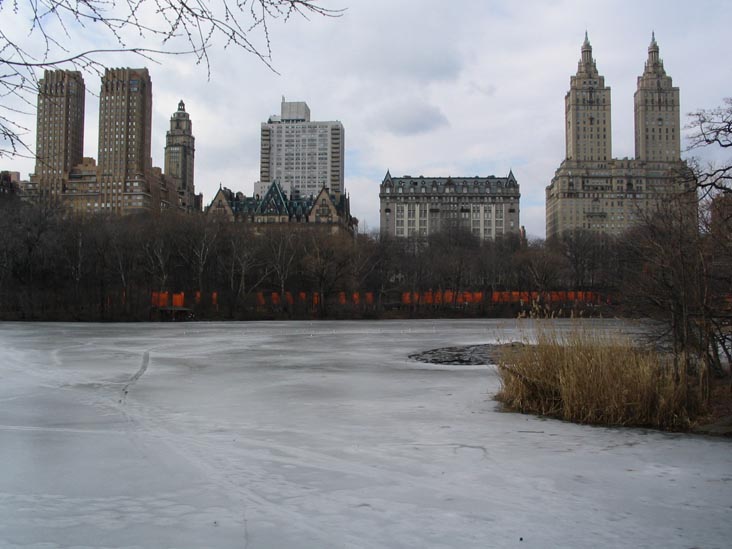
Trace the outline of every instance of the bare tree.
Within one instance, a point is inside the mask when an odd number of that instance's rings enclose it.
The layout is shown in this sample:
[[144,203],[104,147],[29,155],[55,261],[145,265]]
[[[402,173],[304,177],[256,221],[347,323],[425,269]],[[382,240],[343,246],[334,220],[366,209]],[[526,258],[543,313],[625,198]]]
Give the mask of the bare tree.
[[172,268],[172,247],[171,243],[169,227],[161,219],[151,219],[147,228],[148,233],[142,243],[142,247],[146,270],[154,289],[160,291],[168,291],[168,283]]
[[246,299],[252,292],[256,291],[270,274],[270,269],[266,266],[265,255],[263,251],[263,240],[255,235],[252,227],[246,224],[235,223],[224,226],[223,245],[223,253],[219,255],[218,260],[225,275],[229,293],[229,316],[233,317],[241,301]]
[[23,317],[32,318],[53,307],[61,296],[54,290],[65,272],[60,257],[64,211],[56,201],[50,200],[32,206],[24,203],[4,208],[0,213],[4,220],[0,227],[3,231],[2,245],[0,245],[0,264],[5,278],[2,290],[5,290],[5,284],[10,286],[10,295],[4,294],[17,305],[19,311]]
[[204,275],[215,247],[221,227],[220,221],[213,219],[209,216],[201,216],[177,215],[177,211],[170,216],[176,227],[178,233],[177,244],[178,255],[184,262],[195,276],[196,290],[203,292],[205,288]]
[[730,277],[724,267],[729,258],[724,261],[709,233],[699,230],[695,207],[690,207],[691,197],[681,196],[678,200],[659,205],[657,212],[649,216],[623,239],[625,244],[623,298],[629,310],[659,321],[676,356],[692,373],[700,368],[717,375],[724,375],[725,367],[720,356],[720,348],[728,357],[730,346],[729,328],[721,321],[725,315],[725,298],[729,293]]
[[304,241],[303,257],[301,262],[304,274],[311,279],[314,287],[320,295],[319,310],[322,316],[327,315],[327,298],[335,289],[343,289],[348,274],[350,274],[353,260],[353,241],[349,236],[328,234],[328,232],[311,230]]
[[401,260],[404,256],[402,239],[383,234],[378,234],[373,237],[375,247],[373,264],[374,268],[370,286],[364,286],[377,290],[378,308],[382,308],[384,301],[389,302],[389,296],[394,294],[400,289],[405,277],[402,271]]
[[472,286],[480,248],[480,241],[467,229],[460,225],[452,225],[439,232],[428,236],[428,245],[426,249],[435,279],[437,283],[436,287],[453,290],[454,301],[463,290]]
[[354,289],[361,289],[366,287],[369,280],[373,278],[374,273],[381,267],[381,264],[384,260],[383,255],[379,253],[379,242],[376,237],[371,235],[362,234],[357,236],[356,243],[353,248],[352,259],[352,283]]
[[[158,60],[169,55],[187,55],[210,71],[210,52],[215,45],[239,50],[256,57],[272,69],[269,24],[275,20],[287,21],[294,16],[339,16],[342,10],[323,7],[316,0],[209,0],[16,0],[12,2],[0,2],[3,23],[0,32],[0,155],[31,154],[31,148],[22,137],[29,131],[20,120],[34,111],[38,82],[36,71],[47,69],[65,69],[102,73],[105,54],[116,52],[128,53],[146,60]],[[97,43],[88,47],[88,35],[93,35]]]
[[546,246],[544,240],[532,240],[526,248],[517,252],[514,256],[514,263],[518,269],[523,272],[531,289],[539,291],[551,290],[559,286],[562,272],[566,269],[566,259],[551,248]]
[[513,257],[522,249],[520,236],[510,233],[499,237],[494,240],[488,239],[482,243],[477,266],[482,287],[487,291],[516,288],[518,284],[518,274]]
[[108,266],[110,279],[121,292],[123,314],[130,315],[133,310],[134,291],[136,278],[145,279],[141,274],[143,261],[143,253],[138,244],[145,239],[144,228],[137,217],[115,218],[105,219],[100,231],[106,232],[106,238],[99,240],[107,246],[102,251],[106,256],[105,262]]
[[[711,147],[718,147],[723,150],[732,149],[732,98],[725,98],[722,106],[712,109],[703,109],[690,113],[691,121],[687,128],[691,130],[687,151],[694,151]],[[721,166],[714,162],[704,164],[698,159],[693,159],[690,163],[695,176],[697,187],[707,194],[715,195],[721,193],[727,194],[732,193],[732,158],[723,160]]]
[[[298,235],[286,227],[279,226],[268,230],[264,236],[266,240],[265,247],[267,251],[267,267],[273,274],[279,290],[280,296],[285,297],[287,282],[298,263],[296,260],[300,249]],[[283,300],[283,306],[287,309],[287,302]]]

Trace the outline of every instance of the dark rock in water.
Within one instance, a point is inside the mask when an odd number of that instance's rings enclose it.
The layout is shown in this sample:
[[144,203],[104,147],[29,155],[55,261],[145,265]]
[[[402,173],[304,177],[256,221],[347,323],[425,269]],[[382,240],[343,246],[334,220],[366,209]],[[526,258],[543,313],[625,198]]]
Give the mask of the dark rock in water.
[[450,365],[490,365],[497,364],[500,358],[501,351],[507,346],[523,345],[520,343],[510,343],[508,344],[489,344],[448,347],[430,350],[409,355],[409,358],[415,360],[426,363]]

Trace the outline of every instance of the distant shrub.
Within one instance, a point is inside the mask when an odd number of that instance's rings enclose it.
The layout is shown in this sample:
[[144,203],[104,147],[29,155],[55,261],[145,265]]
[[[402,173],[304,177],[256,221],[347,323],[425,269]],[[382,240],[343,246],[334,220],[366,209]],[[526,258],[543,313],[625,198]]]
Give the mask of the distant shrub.
[[641,348],[627,337],[616,334],[611,335],[576,328],[565,334],[540,327],[536,343],[509,346],[503,351],[498,368],[502,386],[496,398],[512,410],[555,417],[578,423],[608,425],[644,426],[670,430],[685,429],[703,410],[704,401],[700,374],[690,373],[685,360],[654,350]]

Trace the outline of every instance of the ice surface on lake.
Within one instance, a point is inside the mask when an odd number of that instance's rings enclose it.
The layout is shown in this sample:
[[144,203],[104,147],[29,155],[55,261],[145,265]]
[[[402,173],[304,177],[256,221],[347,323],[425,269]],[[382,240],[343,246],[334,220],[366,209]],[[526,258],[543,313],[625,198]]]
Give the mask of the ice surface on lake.
[[[530,326],[517,329],[514,321],[473,320],[463,321],[297,322],[152,324],[0,324],[0,548],[113,547],[187,548],[566,547],[729,547],[732,542],[732,446],[728,440],[627,429],[593,428],[498,411],[492,396],[500,386],[493,366],[439,366],[409,361],[407,354],[432,348],[518,339]],[[621,323],[594,323],[609,329],[622,329]]]

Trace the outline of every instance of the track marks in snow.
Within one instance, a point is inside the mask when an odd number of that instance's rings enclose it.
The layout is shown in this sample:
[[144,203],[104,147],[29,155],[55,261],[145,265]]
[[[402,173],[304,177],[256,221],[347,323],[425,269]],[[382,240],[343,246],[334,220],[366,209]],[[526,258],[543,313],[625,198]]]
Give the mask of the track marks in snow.
[[0,425],[0,431],[40,432],[51,433],[62,433],[85,434],[115,434],[113,435],[120,434],[120,430],[106,429],[95,429],[73,428],[62,427],[44,426],[7,425]]
[[123,388],[122,393],[122,397],[124,401],[129,391],[130,387],[136,383],[147,370],[149,364],[150,356],[150,351],[145,351],[143,355],[142,362],[140,367],[136,373],[132,376],[128,382]]
[[[13,518],[15,522],[13,526],[25,530],[36,528],[44,529],[65,528],[88,529],[99,528],[108,531],[115,531],[123,527],[171,527],[182,523],[208,529],[214,524],[220,527],[237,529],[240,519],[231,510],[218,506],[207,506],[201,507],[180,502],[195,500],[197,494],[188,488],[177,491],[144,496],[71,497],[59,494],[16,494],[0,492],[0,515]],[[0,543],[3,548],[7,545]]]

